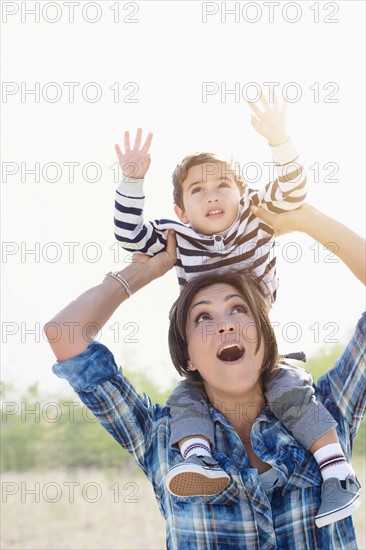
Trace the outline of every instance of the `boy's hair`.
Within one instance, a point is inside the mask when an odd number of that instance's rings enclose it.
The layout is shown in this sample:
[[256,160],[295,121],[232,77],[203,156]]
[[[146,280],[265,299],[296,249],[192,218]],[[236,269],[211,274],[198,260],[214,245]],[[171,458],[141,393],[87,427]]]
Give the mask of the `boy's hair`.
[[212,153],[205,152],[201,152],[188,155],[177,165],[172,175],[173,183],[173,195],[174,203],[183,209],[183,201],[182,184],[186,178],[190,168],[204,163],[220,163],[226,165],[231,173],[233,173],[235,181],[241,194],[246,186],[245,182],[239,173],[235,169],[235,165],[232,159],[230,160],[225,160]]
[[263,384],[278,364],[280,360],[278,353],[276,338],[268,316],[270,308],[270,304],[254,276],[245,270],[233,270],[223,273],[212,273],[197,277],[185,285],[179,297],[172,306],[169,315],[170,323],[168,337],[170,355],[178,373],[192,383],[202,383],[202,378],[198,371],[188,371],[188,343],[186,335],[186,323],[189,309],[197,293],[203,289],[216,284],[227,284],[235,288],[245,300],[252,314],[254,323],[257,328],[258,338],[256,352],[258,352],[262,339],[264,343],[264,355],[262,367],[260,373]]

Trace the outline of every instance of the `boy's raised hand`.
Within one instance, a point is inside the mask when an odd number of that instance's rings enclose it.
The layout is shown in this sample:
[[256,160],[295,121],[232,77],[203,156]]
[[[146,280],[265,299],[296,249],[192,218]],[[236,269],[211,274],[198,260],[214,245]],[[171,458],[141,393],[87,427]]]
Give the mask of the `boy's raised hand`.
[[278,146],[288,141],[289,137],[286,131],[287,100],[284,100],[281,106],[277,95],[274,93],[273,98],[273,102],[269,102],[262,92],[261,103],[264,110],[259,108],[256,103],[248,102],[248,104],[254,113],[251,118],[251,123],[258,133],[267,139],[270,146]]
[[142,129],[138,128],[134,144],[132,150],[130,144],[130,135],[128,131],[125,131],[124,136],[124,152],[123,154],[118,144],[114,145],[120,165],[123,172],[124,176],[135,179],[143,179],[150,166],[151,158],[148,152],[153,138],[153,134],[149,133],[142,147],[141,148]]

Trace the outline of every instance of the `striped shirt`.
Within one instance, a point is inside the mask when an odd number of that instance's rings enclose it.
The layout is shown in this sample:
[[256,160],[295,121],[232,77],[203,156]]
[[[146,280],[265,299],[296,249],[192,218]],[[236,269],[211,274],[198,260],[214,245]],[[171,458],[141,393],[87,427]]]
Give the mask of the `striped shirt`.
[[[216,409],[210,406],[210,413],[215,426],[215,445],[213,456],[232,479],[229,485],[221,494],[203,497],[175,497],[168,492],[164,479],[171,467],[182,460],[179,450],[170,446],[170,415],[167,406],[152,405],[147,395],[140,396],[118,368],[110,351],[98,342],[93,342],[83,353],[66,361],[54,364],[53,370],[58,376],[67,379],[80,398],[117,442],[132,455],[152,484],[158,504],[167,524],[166,537],[168,549],[183,550],[189,549],[200,550],[214,549],[279,550],[353,550],[357,548],[352,518],[347,518],[319,529],[315,526],[314,518],[319,508],[322,478],[316,462],[312,455],[297,443],[279,420],[272,414],[267,406],[257,418],[252,428],[251,437],[252,447],[260,459],[273,467],[279,479],[272,489],[260,483],[257,469],[251,467],[245,450],[237,433],[226,418]],[[335,366],[317,381],[316,394],[338,423],[337,429],[340,442],[348,460],[351,455],[352,443],[366,408],[366,313],[356,326],[355,334]]]
[[114,225],[116,238],[126,250],[140,251],[149,255],[154,255],[166,248],[167,230],[172,229],[176,232],[177,246],[177,254],[176,269],[179,285],[182,286],[197,275],[214,270],[220,272],[230,269],[250,268],[273,299],[278,285],[275,268],[276,259],[273,254],[274,238],[273,229],[252,213],[250,209],[251,204],[264,206],[268,211],[276,213],[296,209],[302,205],[306,197],[306,178],[297,152],[290,140],[284,144],[272,149],[277,178],[260,190],[246,189],[239,203],[237,219],[224,234],[208,236],[197,233],[194,229],[179,222],[166,219],[144,222],[143,215],[144,203],[143,180],[124,178],[117,188],[115,199]]

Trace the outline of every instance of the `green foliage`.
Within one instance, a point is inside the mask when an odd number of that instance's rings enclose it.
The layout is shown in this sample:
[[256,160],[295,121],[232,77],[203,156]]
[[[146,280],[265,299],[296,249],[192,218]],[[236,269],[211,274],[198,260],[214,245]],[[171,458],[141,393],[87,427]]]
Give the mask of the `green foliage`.
[[[13,386],[3,383],[0,388],[3,404],[1,414],[1,425],[2,429],[1,440],[1,471],[47,470],[53,468],[94,468],[113,469],[125,466],[132,460],[127,452],[122,449],[105,429],[101,427],[94,417],[78,399],[76,395],[74,399],[56,398],[47,398],[40,394],[37,384],[30,386],[25,394],[15,399]],[[138,391],[146,393],[154,403],[159,402],[164,403],[169,392],[161,393],[147,377],[142,374],[133,374],[125,372]]]
[[60,467],[66,468],[89,467],[119,467],[124,459],[121,447],[114,444],[111,437],[96,421],[92,421],[90,413],[86,414],[84,405],[76,401],[70,406],[71,400],[62,399],[49,401],[39,398],[31,401],[21,401],[17,403],[19,410],[18,414],[11,415],[2,412],[2,470],[15,470],[19,471],[48,469]]
[[[48,398],[42,397],[36,384],[28,388],[26,394],[17,399],[14,398],[15,392],[12,386],[2,383],[0,388],[3,404],[1,415],[2,446],[1,469],[14,471],[41,470],[60,468],[95,468],[112,469],[129,466],[132,461],[130,457],[99,424],[83,404],[76,399]],[[306,369],[313,374],[315,380],[334,365],[343,348],[337,345],[329,351],[322,350],[307,362]],[[159,391],[151,380],[142,373],[132,373],[125,371],[125,375],[129,378],[139,392],[148,394],[153,403],[164,403],[172,388],[165,392]],[[355,441],[354,453],[364,458],[366,447],[366,422],[364,418]]]
[[321,348],[317,354],[317,355],[308,359],[305,366],[306,370],[310,372],[313,376],[315,383],[319,377],[332,368],[335,364],[337,360],[342,354],[344,350],[344,345],[337,344],[329,348]]

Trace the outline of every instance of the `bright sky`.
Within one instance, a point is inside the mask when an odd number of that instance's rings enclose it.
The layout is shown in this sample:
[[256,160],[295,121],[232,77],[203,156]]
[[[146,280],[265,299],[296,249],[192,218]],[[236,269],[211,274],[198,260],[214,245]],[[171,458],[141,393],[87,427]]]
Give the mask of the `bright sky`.
[[[66,391],[67,385],[50,372],[54,357],[44,340],[39,328],[69,301],[103,279],[104,273],[122,267],[125,254],[115,243],[113,233],[113,203],[116,184],[114,143],[122,140],[124,128],[135,132],[137,126],[154,133],[152,164],[146,180],[146,219],[173,216],[171,172],[184,155],[199,149],[232,153],[253,185],[264,185],[269,180],[268,168],[262,163],[272,161],[266,142],[249,124],[251,112],[244,100],[255,98],[259,86],[268,92],[271,82],[292,101],[288,110],[289,132],[301,153],[309,174],[309,201],[364,236],[365,201],[364,144],[364,3],[360,1],[334,2],[197,2],[192,1],[78,2],[2,2],[2,254],[2,358],[3,378],[21,389],[37,381],[45,391]],[[347,337],[364,307],[364,288],[334,257],[303,235],[293,234],[279,240],[278,255],[279,294],[272,314],[281,352],[304,350],[310,355]],[[125,302],[103,331],[102,340],[129,369],[142,369],[163,387],[175,377],[167,349],[167,313],[179,290],[173,270]]]

